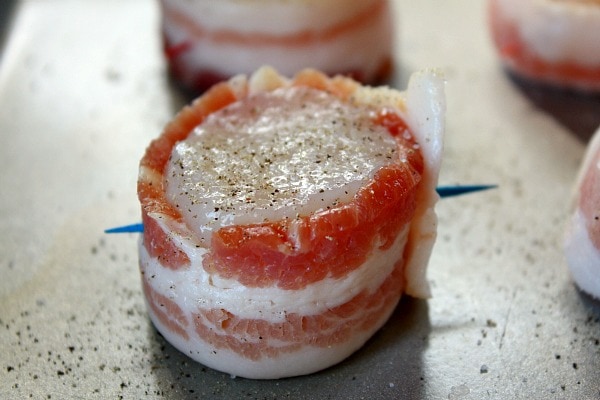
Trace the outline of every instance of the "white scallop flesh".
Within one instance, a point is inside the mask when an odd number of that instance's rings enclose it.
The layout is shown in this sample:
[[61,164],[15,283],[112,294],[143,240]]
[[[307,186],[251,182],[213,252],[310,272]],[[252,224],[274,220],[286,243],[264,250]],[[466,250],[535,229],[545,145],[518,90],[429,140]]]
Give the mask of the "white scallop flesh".
[[326,92],[305,87],[291,87],[256,94],[212,114],[184,141],[175,146],[165,176],[168,200],[179,208],[188,226],[206,243],[213,232],[224,226],[263,223],[304,216],[348,202],[374,175],[377,170],[398,158],[396,141],[383,126],[375,124],[372,120],[372,112],[369,108],[349,104]]

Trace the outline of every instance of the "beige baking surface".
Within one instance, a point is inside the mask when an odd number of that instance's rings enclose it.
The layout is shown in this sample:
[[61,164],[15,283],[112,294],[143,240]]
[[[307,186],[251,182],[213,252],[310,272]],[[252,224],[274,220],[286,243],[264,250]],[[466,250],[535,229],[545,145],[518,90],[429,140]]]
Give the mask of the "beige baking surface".
[[498,190],[439,202],[440,229],[429,272],[434,297],[428,301],[405,298],[388,324],[362,350],[338,366],[308,377],[262,382],[233,378],[200,366],[176,351],[155,332],[146,316],[137,268],[136,234],[105,236],[103,229],[140,220],[135,188],[138,161],[148,143],[183,103],[183,97],[169,85],[160,48],[158,6],[151,0],[31,0],[18,3],[0,62],[0,256],[0,399],[112,398],[186,398],[501,399],[600,399],[600,305],[577,291],[570,280],[561,249],[571,187],[585,143],[534,102],[524,89],[508,78],[497,62],[486,28],[484,0],[403,0],[397,2],[398,40],[396,86],[404,86],[410,72],[427,67],[443,68],[447,79],[448,117],[445,155],[441,184],[498,183]]

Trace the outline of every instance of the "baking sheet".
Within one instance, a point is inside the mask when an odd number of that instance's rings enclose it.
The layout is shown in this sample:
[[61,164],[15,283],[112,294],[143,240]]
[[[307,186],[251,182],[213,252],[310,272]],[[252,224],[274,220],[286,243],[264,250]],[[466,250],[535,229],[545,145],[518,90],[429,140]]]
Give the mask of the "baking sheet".
[[[0,398],[104,398],[409,399],[600,399],[600,304],[577,291],[570,280],[561,249],[571,187],[587,139],[599,123],[599,98],[552,93],[510,78],[499,65],[487,33],[484,1],[395,1],[398,27],[397,68],[392,84],[403,88],[411,71],[433,66],[444,70],[447,80],[448,111],[446,149],[440,183],[498,183],[500,189],[439,202],[440,230],[428,273],[434,295],[430,300],[403,299],[388,324],[361,350],[339,365],[310,376],[274,381],[255,381],[231,377],[196,364],[168,345],[152,327],[145,312],[138,274],[135,234],[107,236],[103,229],[140,220],[135,190],[137,165],[145,147],[187,99],[169,83],[160,48],[158,5],[150,0],[32,0],[18,2],[0,59],[0,155],[2,162],[0,200]],[[1,4],[5,16],[11,2]]]

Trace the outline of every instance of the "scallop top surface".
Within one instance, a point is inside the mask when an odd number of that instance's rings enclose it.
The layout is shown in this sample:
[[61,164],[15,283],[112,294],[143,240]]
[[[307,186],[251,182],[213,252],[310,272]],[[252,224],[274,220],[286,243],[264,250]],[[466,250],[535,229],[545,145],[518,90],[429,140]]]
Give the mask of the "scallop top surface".
[[375,124],[373,111],[367,107],[347,103],[332,95],[322,91],[305,87],[291,87],[252,95],[212,114],[191,133],[187,139],[177,144],[173,150],[165,175],[167,199],[179,209],[189,227],[198,233],[202,241],[209,240],[210,233],[224,226],[267,222],[307,215],[334,207],[350,200],[364,184],[370,180],[378,169],[398,158],[397,143],[385,127]]

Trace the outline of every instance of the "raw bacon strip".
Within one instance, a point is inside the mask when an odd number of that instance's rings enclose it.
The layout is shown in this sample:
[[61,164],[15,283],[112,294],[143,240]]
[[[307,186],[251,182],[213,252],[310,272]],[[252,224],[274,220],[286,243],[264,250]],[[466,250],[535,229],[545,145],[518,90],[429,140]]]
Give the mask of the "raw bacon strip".
[[587,91],[600,91],[600,41],[596,38],[600,37],[600,2],[594,0],[490,0],[490,23],[493,38],[502,60],[509,69],[527,78],[565,87],[575,88]]
[[565,252],[572,276],[576,284],[584,291],[599,299],[600,299],[600,128],[595,134],[588,146],[575,187],[575,193],[574,212],[567,231]]
[[[415,209],[416,190],[419,180],[415,178],[422,172],[422,166],[419,171],[404,170],[397,168],[386,168],[379,172],[372,184],[361,190],[353,203],[308,217],[299,218],[290,222],[249,226],[235,226],[223,228],[216,233],[211,244],[212,250],[204,259],[204,266],[208,273],[216,273],[228,279],[235,279],[245,286],[269,287],[275,285],[285,289],[296,290],[327,277],[340,278],[363,264],[376,244],[385,249],[392,244],[400,229],[410,222]],[[289,237],[292,230],[301,233],[293,238]],[[399,192],[394,186],[399,186],[403,189]]]
[[171,332],[179,336],[185,340],[189,340],[189,335],[187,330],[190,323],[181,307],[174,301],[162,295],[152,288],[146,276],[142,280],[143,289],[146,299],[148,307],[152,310],[153,315]]
[[[262,379],[307,374],[335,364],[354,352],[385,323],[404,291],[419,296],[428,296],[425,268],[435,239],[436,220],[433,208],[438,197],[435,191],[440,164],[444,106],[442,80],[433,70],[414,75],[405,94],[388,89],[362,87],[348,78],[329,78],[313,70],[303,71],[290,81],[268,68],[257,71],[250,79],[240,76],[211,90],[179,114],[156,141],[151,144],[141,162],[138,188],[145,230],[139,248],[144,289],[150,317],[163,336],[185,354],[213,368],[239,376]],[[304,162],[317,156],[344,162],[374,158],[373,171],[363,176],[358,169],[346,178],[359,184],[330,188],[304,202],[283,207],[283,212],[299,209],[295,218],[271,218],[271,211],[245,202],[219,206],[219,211],[203,206],[200,192],[188,195],[177,190],[196,190],[172,172],[183,168],[183,176],[212,176],[208,169],[187,169],[180,152],[193,142],[192,137],[216,139],[211,146],[199,146],[201,158],[218,151],[217,145],[246,121],[246,117],[258,112],[262,103],[285,116],[270,120],[265,113],[248,119],[251,132],[269,132],[270,124],[297,120],[306,122],[293,123],[290,133],[303,126],[307,132],[340,122],[346,129],[331,131],[344,138],[342,143],[353,143],[355,134],[367,141],[356,147],[342,145],[342,153],[351,148],[350,159],[315,149],[338,142],[323,138],[329,130],[301,139],[313,146],[293,162]],[[305,106],[295,98],[317,100],[316,112],[292,111]],[[331,171],[315,180],[317,184],[335,173]],[[327,208],[322,204],[329,192],[336,195],[328,198]],[[266,197],[286,202],[286,197]],[[296,132],[289,140],[305,134]],[[282,104],[279,96],[289,96]],[[227,143],[243,139],[236,136]],[[237,217],[247,222],[235,223]],[[210,219],[219,214],[218,222]]]
[[[312,346],[326,348],[350,340],[351,335],[370,330],[375,325],[381,325],[381,321],[385,319],[397,304],[402,288],[402,265],[399,264],[396,269],[381,286],[371,293],[361,292],[349,301],[318,315],[304,316],[292,313],[286,315],[282,322],[272,323],[264,320],[239,318],[232,313],[222,309],[201,309],[194,316],[195,327],[198,334],[217,348],[224,349],[240,354],[253,361],[276,357],[283,353],[293,353],[305,346]],[[248,341],[248,336],[259,340],[252,342]]]
[[304,0],[291,2],[255,1],[250,3],[228,0],[215,1],[211,0],[161,0],[162,28],[165,52],[173,76],[186,87],[199,93],[216,83],[240,73],[250,73],[264,64],[272,65],[285,75],[292,75],[307,67],[316,68],[332,75],[339,73],[350,76],[362,82],[373,83],[387,79],[392,69],[393,28],[390,5],[387,0]]
[[194,127],[201,123],[206,116],[236,100],[235,95],[229,85],[224,84],[216,86],[204,97],[198,99],[180,112],[175,120],[166,127],[163,134],[151,143],[145,155],[140,162],[140,171],[137,188],[139,198],[142,205],[142,218],[144,225],[143,242],[151,255],[163,257],[165,265],[175,269],[189,266],[190,259],[180,248],[181,244],[178,244],[159,222],[161,220],[172,220],[181,223],[181,214],[175,207],[166,201],[163,180],[163,172],[170,155],[172,147],[179,141],[184,139]]

